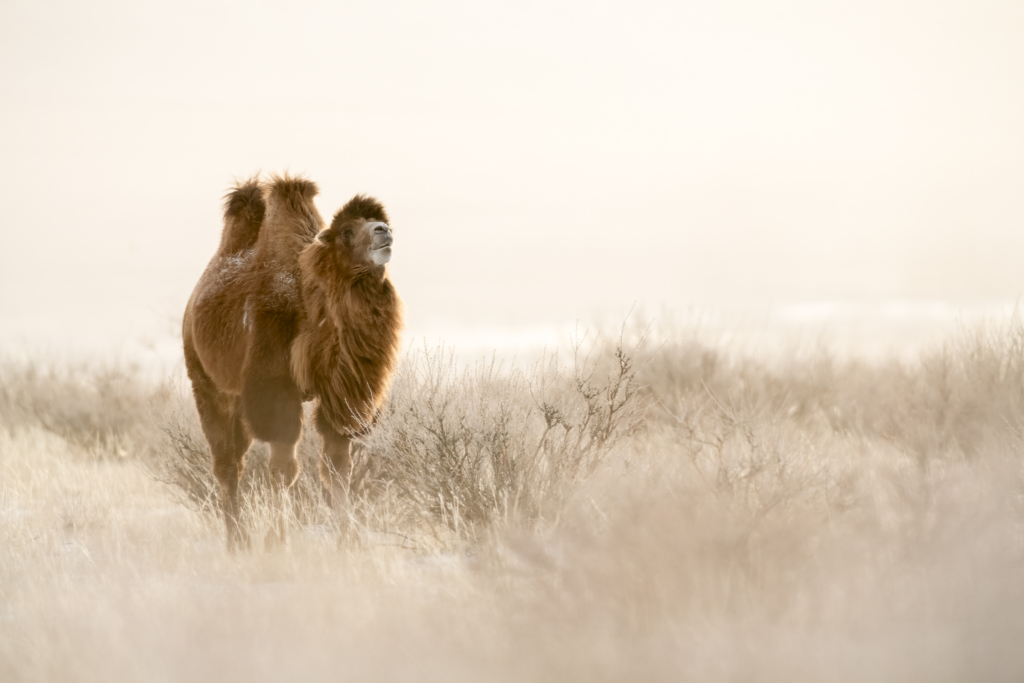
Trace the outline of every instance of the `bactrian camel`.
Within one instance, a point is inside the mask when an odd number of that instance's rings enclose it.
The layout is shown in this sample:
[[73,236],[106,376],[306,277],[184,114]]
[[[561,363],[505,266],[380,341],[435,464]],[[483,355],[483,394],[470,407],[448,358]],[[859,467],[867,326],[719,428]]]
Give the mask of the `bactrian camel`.
[[[387,272],[394,239],[386,211],[378,200],[358,194],[336,213],[328,228],[313,202],[318,186],[303,178],[284,175],[262,183],[256,178],[238,184],[225,196],[224,225],[220,245],[192,293],[183,320],[184,356],[201,422],[213,455],[213,470],[219,483],[229,550],[249,544],[249,534],[240,521],[239,484],[247,452],[254,438],[269,443],[271,479],[281,501],[301,471],[295,451],[303,429],[303,401],[316,401],[312,423],[322,439],[320,475],[340,516],[347,517],[352,440],[367,430],[384,401],[398,360],[402,322],[401,302]],[[282,508],[267,543],[284,542],[286,522]]]

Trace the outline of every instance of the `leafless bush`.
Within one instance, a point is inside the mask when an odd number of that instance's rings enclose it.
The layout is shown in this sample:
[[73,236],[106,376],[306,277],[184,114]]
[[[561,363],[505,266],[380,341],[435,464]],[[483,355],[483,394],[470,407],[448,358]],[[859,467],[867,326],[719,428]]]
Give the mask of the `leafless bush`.
[[597,358],[584,354],[580,344],[576,344],[571,368],[563,369],[556,359],[549,359],[526,369],[503,370],[493,362],[460,371],[451,351],[425,349],[407,358],[385,411],[367,445],[371,458],[381,461],[378,477],[399,492],[413,514],[430,525],[439,523],[456,533],[473,535],[486,526],[514,521],[531,523],[554,519],[566,499],[624,439],[638,428],[642,419],[633,356],[620,343],[613,352],[614,367],[607,373],[599,373]]

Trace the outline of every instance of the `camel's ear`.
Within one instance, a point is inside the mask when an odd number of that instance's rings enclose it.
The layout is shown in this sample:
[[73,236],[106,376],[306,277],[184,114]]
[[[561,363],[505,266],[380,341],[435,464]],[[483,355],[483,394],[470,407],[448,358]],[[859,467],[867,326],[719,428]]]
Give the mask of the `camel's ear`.
[[333,244],[335,238],[335,234],[329,230],[323,230],[317,235],[317,239],[325,244]]

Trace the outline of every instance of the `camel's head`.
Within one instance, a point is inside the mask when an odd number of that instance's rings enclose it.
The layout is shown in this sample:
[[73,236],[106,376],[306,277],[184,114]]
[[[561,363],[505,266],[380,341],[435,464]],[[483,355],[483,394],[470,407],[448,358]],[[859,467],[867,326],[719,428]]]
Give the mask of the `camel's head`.
[[390,261],[392,252],[393,234],[383,207],[377,200],[358,194],[336,214],[330,226],[318,234],[317,240],[336,253],[340,261],[346,262],[353,267],[377,266],[382,267]]

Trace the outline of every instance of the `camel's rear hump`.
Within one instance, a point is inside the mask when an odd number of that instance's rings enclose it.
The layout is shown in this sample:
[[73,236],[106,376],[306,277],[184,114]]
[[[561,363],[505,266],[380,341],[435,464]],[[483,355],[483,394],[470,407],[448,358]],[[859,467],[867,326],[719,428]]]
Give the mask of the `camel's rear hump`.
[[224,225],[220,249],[221,254],[237,253],[252,248],[256,243],[266,210],[262,187],[255,176],[231,189],[224,198]]

